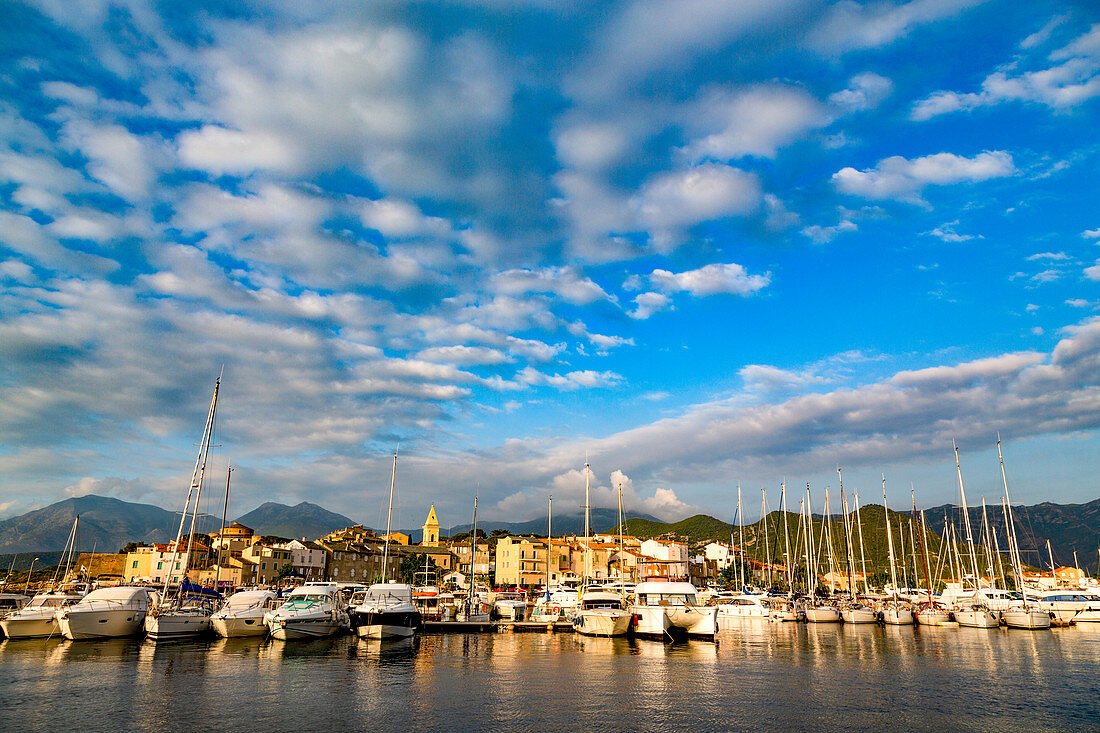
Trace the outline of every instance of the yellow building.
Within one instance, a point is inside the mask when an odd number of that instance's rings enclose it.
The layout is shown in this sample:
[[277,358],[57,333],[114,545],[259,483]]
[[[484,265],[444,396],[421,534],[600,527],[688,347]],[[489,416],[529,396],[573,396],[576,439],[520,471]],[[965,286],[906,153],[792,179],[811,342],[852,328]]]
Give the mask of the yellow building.
[[[497,542],[494,580],[497,585],[518,586],[535,586],[543,584],[546,580],[547,540],[519,537],[502,537]],[[556,568],[551,567],[551,582],[557,579]]]
[[429,513],[428,517],[422,528],[423,534],[421,545],[428,546],[438,546],[440,527],[435,513],[434,504],[432,504]]
[[409,535],[399,532],[392,532],[387,535],[383,533],[382,538],[384,540],[388,539],[392,543],[406,546],[410,544],[410,539]]

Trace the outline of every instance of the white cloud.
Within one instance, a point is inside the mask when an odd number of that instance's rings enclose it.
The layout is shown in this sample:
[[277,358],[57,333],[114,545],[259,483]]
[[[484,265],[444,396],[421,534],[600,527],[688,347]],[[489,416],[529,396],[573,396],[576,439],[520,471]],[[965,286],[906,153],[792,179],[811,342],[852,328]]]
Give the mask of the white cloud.
[[1100,260],[1098,263],[1085,269],[1083,273],[1088,280],[1100,281]]
[[610,296],[600,286],[573,267],[549,267],[536,270],[518,269],[508,270],[493,276],[490,280],[490,288],[494,291],[510,296],[525,295],[531,293],[551,293],[570,303],[584,305],[600,300],[610,300]]
[[1011,175],[1016,172],[1011,155],[1003,151],[987,151],[970,158],[948,153],[940,153],[910,160],[900,156],[895,156],[881,160],[875,168],[859,171],[849,166],[832,175],[833,182],[841,192],[873,199],[895,199],[912,203],[921,203],[920,193],[927,185],[948,185],[960,183],[973,183]]
[[954,230],[959,223],[958,219],[955,221],[943,224],[928,232],[929,236],[934,236],[945,242],[956,243],[972,240],[976,238],[975,235],[965,234],[960,234]]
[[856,112],[868,110],[874,108],[891,93],[893,85],[890,79],[871,72],[865,72],[852,77],[847,88],[828,97],[830,103],[846,112]]
[[846,219],[841,221],[836,225],[827,227],[819,225],[812,225],[802,229],[801,233],[817,244],[822,244],[830,242],[842,233],[857,231],[858,227],[853,221]]
[[1100,240],[1100,228],[1093,230],[1086,230],[1081,233],[1082,238],[1091,239],[1095,239]]
[[1100,24],[1096,24],[1090,30],[1065,47],[1050,54],[1049,60],[1063,62],[1044,69],[1017,73],[1013,65],[993,73],[983,81],[980,92],[963,93],[951,91],[938,91],[915,104],[911,113],[911,119],[922,121],[943,114],[1016,101],[1040,103],[1055,109],[1071,108],[1100,95]]
[[451,233],[451,227],[445,219],[425,216],[413,203],[389,198],[365,202],[362,207],[361,218],[365,226],[376,230],[388,237],[410,237],[427,235],[446,236]]
[[743,266],[736,263],[714,263],[695,270],[676,273],[660,269],[654,270],[649,276],[650,283],[658,289],[667,292],[687,292],[697,297],[718,294],[752,295],[765,287],[770,283],[770,273],[750,275]]
[[670,297],[662,293],[650,291],[642,293],[634,298],[635,309],[629,312],[630,317],[641,320],[647,319],[654,314],[668,308],[672,302]]
[[908,3],[882,2],[864,5],[848,0],[843,0],[832,5],[822,21],[808,33],[807,39],[811,46],[825,53],[837,54],[855,50],[884,46],[907,34],[916,27],[948,17],[985,1],[981,0],[912,0]]
[[823,106],[800,88],[781,86],[761,86],[733,94],[718,91],[690,110],[688,128],[696,131],[696,137],[686,148],[685,152],[693,160],[711,159],[728,160],[748,156],[774,158],[779,148],[797,140],[810,130],[827,124],[830,120]]
[[1042,252],[1029,255],[1026,259],[1029,261],[1037,261],[1041,260],[1052,261],[1066,261],[1072,258],[1064,252]]
[[760,183],[754,175],[733,167],[717,164],[703,164],[686,170],[663,173],[652,177],[643,185],[633,202],[641,223],[646,227],[658,249],[666,249],[678,243],[683,229],[699,223],[726,217],[745,215],[757,209],[761,199]]
[[82,122],[69,122],[63,128],[63,138],[88,158],[88,173],[123,198],[131,201],[143,199],[148,196],[156,175],[149,150],[151,144],[118,125],[93,126]]
[[605,121],[578,124],[561,130],[555,138],[555,147],[559,161],[569,166],[585,170],[600,170],[617,163],[630,145],[630,137],[620,124]]

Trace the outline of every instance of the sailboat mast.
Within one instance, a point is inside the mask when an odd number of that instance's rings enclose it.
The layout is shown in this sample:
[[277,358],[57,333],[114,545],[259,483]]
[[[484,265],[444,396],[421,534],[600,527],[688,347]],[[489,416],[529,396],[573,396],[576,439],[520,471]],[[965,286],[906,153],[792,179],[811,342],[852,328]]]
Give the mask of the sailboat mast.
[[826,549],[828,553],[829,561],[829,567],[831,578],[829,586],[831,596],[834,589],[834,583],[836,576],[836,567],[835,550],[832,536],[831,525],[831,517],[828,486],[825,487],[825,500],[823,516],[823,533],[827,532],[826,539]]
[[740,587],[743,593],[745,586],[744,548],[743,525],[743,520],[741,496],[741,486],[738,482],[737,492],[738,498],[737,504],[738,524],[739,543],[738,541]]
[[1052,575],[1052,582],[1057,584],[1057,580],[1053,558],[1050,540],[1048,538],[1047,543],[1048,554]]
[[623,575],[623,568],[625,560],[623,533],[622,493],[622,482],[618,482],[618,501],[619,555],[620,557],[619,570],[620,581]]
[[975,588],[978,588],[978,564],[974,545],[968,508],[966,502],[957,445],[953,439],[953,446],[956,458],[957,474],[960,492],[968,549],[971,561]]
[[[923,510],[919,514],[919,527],[918,538],[921,543],[922,551],[924,575],[927,587],[927,600],[931,604],[932,587],[927,547],[924,542],[926,537],[925,520]],[[913,500],[913,509],[916,513],[915,504],[915,494]]]
[[548,519],[547,542],[546,569],[545,573],[546,577],[545,584],[547,596],[547,601],[549,601],[550,589],[550,566],[552,551],[552,536],[551,532],[552,512],[552,494],[548,499]]
[[768,534],[767,515],[766,489],[762,489],[762,506],[761,523],[763,526],[765,542],[765,563],[766,583],[769,589],[772,585],[771,561],[769,539]]
[[985,539],[983,543],[986,557],[988,575],[990,576],[992,585],[996,586],[995,577],[995,569],[993,565],[992,552],[991,545],[992,545],[990,525],[989,524],[985,500],[983,495],[981,500],[982,506],[982,511],[983,531]]
[[885,477],[883,474],[882,480],[884,515],[886,521],[886,525],[888,544],[888,554],[891,584],[893,589],[894,600],[897,601],[897,590],[894,549],[892,537],[892,528],[890,519],[889,519]]
[[1012,556],[1019,583],[1019,588],[1026,607],[1027,601],[1027,593],[1023,575],[1023,567],[1015,530],[1014,520],[1008,488],[1001,446],[1000,436],[998,435],[997,445],[999,462],[1002,475],[1005,502],[1004,506],[1007,520],[1007,531],[1009,535]]
[[[806,581],[807,595],[812,598],[816,586],[811,586],[811,579],[813,576],[813,571],[811,559],[812,555],[812,527],[807,524],[804,539],[806,550]],[[800,499],[800,524],[805,515],[805,501]]]
[[786,571],[788,590],[789,594],[793,593],[792,559],[790,549],[789,532],[786,493],[786,487],[785,480],[782,484],[781,497],[782,508],[781,512],[784,528],[785,561],[784,563]]
[[849,507],[844,493],[841,468],[837,466],[838,476],[842,507],[842,514],[845,538],[846,568],[848,578],[849,592],[853,599],[856,597],[854,578],[854,564],[852,535],[850,522]]
[[[202,473],[205,469],[206,455],[209,449],[210,436],[212,432],[221,376],[216,381],[212,398],[209,408],[199,449],[179,527],[176,536],[172,555],[166,572],[164,586],[162,595],[166,598],[175,563],[179,553],[179,547],[184,527],[190,508],[193,493],[202,485]],[[190,558],[191,550],[190,543],[187,550]],[[199,505],[196,497],[195,506]]]
[[858,492],[854,495],[855,499],[856,511],[855,510],[860,551],[861,571],[863,575],[865,590],[866,594],[870,595],[869,584],[869,578],[866,569],[865,555],[859,501]]
[[223,559],[225,544],[224,534],[225,526],[228,510],[230,491],[230,481],[233,468],[230,463],[227,467],[227,474],[225,495],[221,526],[219,533],[219,550],[217,560],[215,583],[215,590],[218,589],[220,582],[220,575]]
[[591,561],[590,544],[590,467],[586,458],[585,469],[585,549],[583,569],[583,575],[581,585],[581,592],[582,592],[591,574],[590,569]]
[[914,575],[914,585],[919,585],[919,569],[917,559],[917,547],[914,534],[914,520],[911,516],[909,520],[910,547],[912,556]]
[[387,583],[388,567],[388,551],[390,542],[391,528],[392,506],[396,480],[396,470],[398,457],[398,453],[396,450],[393,458],[387,517],[386,533],[384,543],[383,565],[381,577],[382,583]]

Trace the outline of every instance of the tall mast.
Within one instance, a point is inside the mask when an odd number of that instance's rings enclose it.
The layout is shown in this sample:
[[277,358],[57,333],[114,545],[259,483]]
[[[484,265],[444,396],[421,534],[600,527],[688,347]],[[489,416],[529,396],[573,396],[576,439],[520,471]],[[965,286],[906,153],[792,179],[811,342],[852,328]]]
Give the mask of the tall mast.
[[737,512],[738,516],[738,522],[739,544],[738,542],[740,587],[743,593],[745,586],[744,547],[743,528],[743,521],[740,483],[738,483],[737,491],[738,493]]
[[991,584],[996,587],[995,576],[995,569],[993,565],[992,552],[991,545],[992,545],[990,525],[989,524],[985,500],[983,495],[981,500],[982,506],[982,511],[983,531],[985,539],[984,544],[988,573],[991,579]]
[[909,587],[907,575],[907,566],[904,560],[905,556],[904,527],[902,519],[899,516],[899,563],[902,573],[902,581],[903,587]]
[[812,576],[807,578],[808,585],[812,581],[812,589],[811,594],[816,595],[818,569],[817,565],[816,548],[814,543],[812,525],[812,501],[809,482],[807,485],[806,513],[807,521],[807,543],[808,555]]
[[783,520],[784,529],[785,561],[784,563],[786,571],[788,587],[788,597],[793,593],[792,559],[790,549],[786,494],[785,479],[782,484],[781,501],[782,506],[781,513]]
[[771,563],[770,548],[768,535],[767,516],[766,488],[762,490],[762,508],[761,523],[763,526],[765,542],[765,569],[767,586],[770,588],[772,584]]
[[1057,585],[1057,580],[1053,558],[1050,540],[1047,538],[1047,543],[1048,555],[1050,563],[1052,575],[1052,581]]
[[547,598],[549,602],[550,592],[550,566],[552,551],[552,536],[551,532],[552,510],[552,494],[548,499],[548,521],[547,544],[546,567],[546,579],[545,583]]
[[396,449],[393,459],[387,516],[386,534],[384,544],[383,564],[381,580],[384,583],[388,582],[388,550],[390,542],[391,529],[392,507],[396,481],[396,472],[398,456],[398,452]]
[[861,570],[864,579],[865,593],[870,595],[869,584],[869,578],[867,574],[866,568],[864,548],[864,542],[862,530],[858,492],[854,495],[856,508],[856,520],[860,550]]
[[591,573],[590,572],[591,559],[590,548],[590,467],[586,456],[585,471],[585,548],[582,583],[580,587],[582,593]]
[[622,501],[622,482],[618,482],[618,498],[619,540],[619,553],[620,557],[619,570],[620,580],[622,580],[625,557],[623,537],[623,524]]
[[854,564],[852,535],[850,522],[849,509],[843,487],[841,467],[837,466],[838,476],[842,507],[842,514],[845,538],[846,566],[848,578],[849,592],[854,600],[856,594],[854,576]]
[[[172,555],[167,569],[162,596],[167,597],[168,589],[177,557],[185,523],[190,510],[192,496],[195,495],[195,507],[197,512],[198,499],[204,475],[210,440],[213,430],[216,407],[221,377],[219,376],[216,381],[194,469],[176,537]],[[192,549],[189,541],[188,548],[188,558],[190,558]],[[181,577],[186,575],[186,567]]]
[[[807,523],[805,536],[806,550],[806,594],[812,599],[817,588],[816,578],[812,582],[813,574],[813,567],[810,559],[813,554],[813,526]],[[805,513],[805,501],[799,499],[799,518],[801,519]]]
[[1019,588],[1026,607],[1027,601],[1027,592],[1024,583],[1022,562],[1019,551],[1009,493],[1001,446],[1000,436],[998,435],[997,445],[999,462],[1002,476],[1005,498],[1005,510],[1007,521],[1012,556],[1019,583]]
[[919,569],[917,559],[917,547],[914,534],[914,520],[912,516],[909,520],[910,547],[912,556],[914,575],[914,585],[919,586]]
[[888,513],[888,509],[886,489],[886,480],[883,473],[882,480],[884,515],[886,521],[886,525],[888,544],[888,553],[891,583],[893,590],[893,595],[896,602],[897,599],[897,589],[895,563],[894,549],[892,537],[892,528]]
[[971,524],[963,486],[959,456],[957,445],[953,439],[953,446],[956,458],[957,474],[965,526],[968,549],[970,555],[974,580],[974,587],[977,588],[979,577],[977,559],[972,535]]
[[[823,533],[827,533],[826,538],[826,547],[829,558],[829,569],[833,580],[835,580],[836,574],[836,569],[835,550],[832,536],[831,525],[831,517],[829,501],[829,493],[828,486],[825,487],[825,498],[823,518]],[[834,589],[834,585],[831,579],[829,586],[831,596]]]
[[220,583],[220,574],[223,558],[223,553],[225,545],[224,533],[229,501],[230,491],[230,481],[233,468],[231,464],[227,466],[227,474],[225,496],[223,507],[223,512],[221,526],[219,533],[219,550],[217,559],[215,583],[214,587],[216,591]]
[[[919,530],[918,537],[922,547],[923,565],[924,572],[927,589],[927,601],[931,604],[932,587],[928,557],[927,546],[923,543],[926,537],[925,522],[923,510],[919,514]],[[914,513],[916,511],[915,506],[915,496],[913,502]]]

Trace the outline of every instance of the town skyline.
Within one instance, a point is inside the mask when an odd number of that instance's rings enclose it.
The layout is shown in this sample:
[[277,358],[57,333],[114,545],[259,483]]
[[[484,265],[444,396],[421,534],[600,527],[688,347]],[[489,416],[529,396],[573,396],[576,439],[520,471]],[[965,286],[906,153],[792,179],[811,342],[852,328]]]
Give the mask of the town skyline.
[[861,503],[879,503],[884,474],[892,508],[959,502],[952,441],[958,442],[968,504],[1003,493],[995,443],[1000,435],[1013,502],[1085,503],[1100,496],[1094,473],[1100,446],[1100,235],[1095,129],[1100,110],[1100,11],[1092,3],[953,0],[872,3],[628,1],[601,4],[336,2],[312,9],[273,0],[256,10],[200,4],[172,12],[144,3],[85,1],[79,13],[58,2],[9,2],[0,86],[0,520],[87,493],[179,509],[216,377],[224,375],[207,486],[217,493],[232,462],[235,506],[309,501],[377,527],[383,518],[396,451],[399,511],[434,503],[444,525],[468,523],[476,492],[481,518],[524,521],[583,503],[588,462],[593,505],[614,509],[620,483],[628,510],[674,521],[701,512],[731,522],[740,483],[746,520],[759,516],[763,488],[774,511],[784,479],[792,503],[809,482],[818,513],[825,488],[859,491]]

